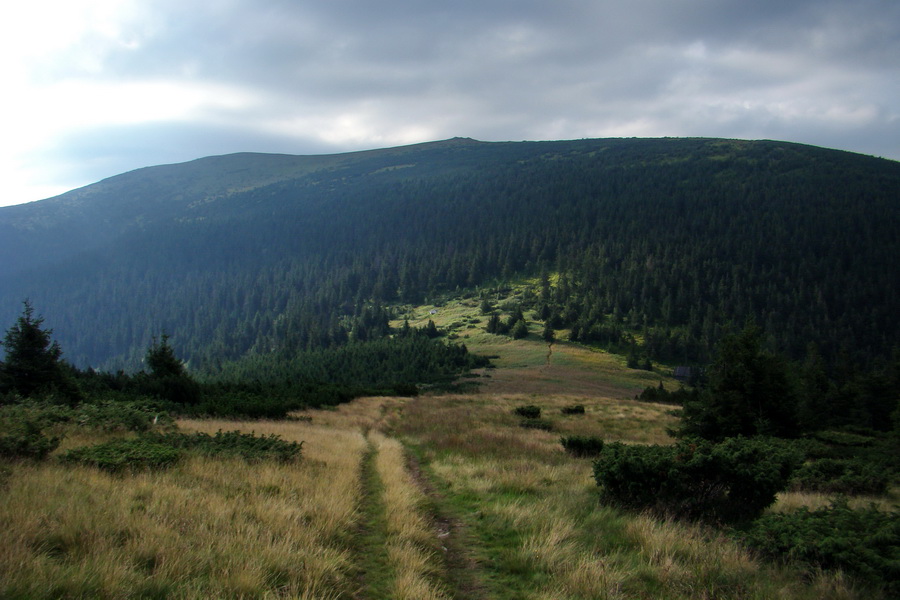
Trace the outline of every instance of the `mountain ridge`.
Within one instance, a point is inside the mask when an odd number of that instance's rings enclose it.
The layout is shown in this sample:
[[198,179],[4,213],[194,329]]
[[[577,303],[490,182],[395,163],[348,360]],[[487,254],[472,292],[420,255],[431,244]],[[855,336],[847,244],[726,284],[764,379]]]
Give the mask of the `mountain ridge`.
[[[550,270],[585,279],[571,297],[602,296],[580,306],[580,316],[559,305],[561,323],[599,326],[601,317],[617,327],[669,322],[667,335],[684,335],[701,345],[703,322],[754,317],[771,325],[777,345],[801,346],[826,326],[828,348],[853,335],[846,327],[864,327],[864,356],[884,352],[897,299],[890,286],[899,216],[900,162],[792,143],[699,138],[561,140],[549,142],[482,142],[465,137],[434,142],[341,154],[304,156],[238,153],[134,170],[38,203],[0,209],[0,318],[9,323],[26,296],[49,318],[78,364],[133,364],[151,337],[166,329],[186,354],[202,362],[297,344],[309,346],[316,332],[347,325],[365,303],[411,302],[459,286],[482,286],[521,274]],[[845,314],[860,303],[874,325],[866,325]],[[819,302],[825,314],[802,315],[811,302]],[[603,282],[603,287],[589,292],[590,281]],[[96,315],[105,315],[109,322],[98,325]]]

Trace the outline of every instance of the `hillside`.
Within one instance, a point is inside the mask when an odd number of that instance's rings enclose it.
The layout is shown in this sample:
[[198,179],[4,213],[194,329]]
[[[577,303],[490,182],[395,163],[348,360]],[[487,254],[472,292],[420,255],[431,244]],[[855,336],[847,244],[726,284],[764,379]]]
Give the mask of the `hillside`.
[[[26,296],[42,312],[71,362],[108,368],[135,368],[153,336],[168,331],[180,355],[198,370],[249,355],[290,354],[378,336],[379,323],[407,305],[435,301],[445,292],[465,288],[484,291],[517,276],[552,274],[528,301],[535,310],[580,341],[627,348],[630,343],[655,360],[692,363],[706,361],[726,322],[754,318],[765,330],[771,346],[799,359],[813,341],[828,361],[867,365],[888,355],[900,334],[900,283],[894,261],[900,253],[900,163],[785,142],[702,139],[621,139],[507,143],[454,140],[332,156],[230,155],[132,171],[42,202],[0,209],[0,324],[13,323]],[[398,307],[380,317],[381,307]]]

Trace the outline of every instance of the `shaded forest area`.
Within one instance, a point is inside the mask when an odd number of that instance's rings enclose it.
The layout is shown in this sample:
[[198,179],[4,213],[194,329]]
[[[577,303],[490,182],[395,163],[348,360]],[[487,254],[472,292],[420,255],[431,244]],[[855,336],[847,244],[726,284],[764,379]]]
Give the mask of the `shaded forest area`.
[[[763,328],[767,347],[800,360],[813,342],[827,372],[869,370],[885,363],[900,332],[900,275],[893,262],[898,254],[900,165],[890,161],[788,143],[673,138],[669,140],[587,140],[566,142],[492,143],[459,140],[362,155],[343,165],[173,208],[171,197],[157,220],[150,216],[107,245],[16,274],[2,285],[3,322],[11,322],[23,297],[29,297],[48,315],[70,362],[111,370],[136,370],[152,337],[167,331],[176,350],[195,370],[216,370],[224,362],[273,354],[289,361],[304,352],[340,347],[350,340],[377,339],[385,334],[385,306],[415,303],[464,287],[482,289],[517,276],[556,272],[560,278],[541,292],[540,312],[556,328],[571,328],[573,340],[625,346],[639,338],[639,351],[650,359],[690,364],[707,362],[727,323],[753,319]],[[158,202],[150,171],[132,193],[146,199],[148,215]]]

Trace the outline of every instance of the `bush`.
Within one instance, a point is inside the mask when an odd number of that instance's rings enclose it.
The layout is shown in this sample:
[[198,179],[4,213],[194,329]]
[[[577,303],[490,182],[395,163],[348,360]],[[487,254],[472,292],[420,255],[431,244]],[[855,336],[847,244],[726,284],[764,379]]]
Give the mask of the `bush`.
[[774,513],[763,516],[747,531],[742,534],[743,541],[754,550],[777,560],[789,559],[806,566],[812,571],[816,569],[840,569],[856,579],[881,588],[891,597],[900,597],[900,512],[880,512],[874,506],[863,510],[851,510],[845,501],[836,501],[829,507],[813,511],[803,508],[791,513]]
[[561,437],[560,442],[566,451],[576,457],[583,457],[598,456],[602,451],[604,444],[604,440],[597,436],[583,436],[573,435],[575,436]]
[[288,442],[276,435],[258,436],[252,433],[245,434],[238,431],[224,432],[220,430],[213,436],[203,433],[186,434],[182,433],[154,434],[144,438],[177,449],[191,451],[208,456],[228,456],[239,457],[252,462],[264,460],[274,460],[285,462],[301,457],[302,443]]
[[143,405],[134,402],[105,400],[101,402],[89,404],[83,404],[72,412],[72,420],[81,426],[110,431],[121,431],[144,432],[149,431],[154,425],[163,424],[171,424],[172,420],[168,413],[159,408],[152,405]]
[[303,443],[287,442],[276,435],[258,436],[252,433],[244,434],[238,431],[224,432],[220,430],[213,436],[203,433],[186,434],[182,433],[153,433],[130,439],[120,439],[97,445],[77,448],[68,452],[61,457],[61,461],[85,464],[115,472],[126,470],[134,471],[168,467],[176,463],[184,453],[191,452],[207,456],[221,456],[238,457],[251,462],[270,460],[285,462],[300,458]]
[[184,414],[233,418],[262,419],[284,419],[290,411],[304,407],[303,402],[295,398],[290,398],[280,395],[241,390],[217,390],[216,393],[205,392],[202,401],[195,405],[186,405],[178,408]]
[[525,418],[532,419],[538,419],[541,415],[541,408],[537,406],[533,405],[526,405],[514,408],[514,414]]
[[636,396],[637,400],[648,402],[668,404],[680,406],[685,404],[686,402],[697,401],[699,394],[696,389],[689,391],[682,387],[675,391],[670,391],[664,388],[661,381],[657,387],[649,386],[644,389],[640,394]]
[[120,439],[96,445],[77,448],[69,451],[60,457],[60,461],[88,465],[112,472],[167,468],[175,464],[181,455],[180,451],[168,444],[144,438],[133,438],[131,439]]
[[569,415],[581,414],[585,414],[585,407],[582,405],[573,405],[571,406],[563,407],[561,410],[562,414]]
[[796,473],[794,479],[794,486],[801,490],[840,494],[883,494],[887,489],[888,483],[888,473],[874,465],[859,459],[848,460],[842,459],[822,459],[802,466]]
[[514,325],[511,330],[511,336],[515,339],[522,339],[528,336],[529,333],[527,325],[524,320],[519,320]]
[[554,428],[551,422],[544,419],[536,418],[525,418],[519,423],[520,427],[531,429],[537,429],[546,431],[550,431]]
[[714,522],[739,522],[753,519],[774,502],[777,493],[785,489],[792,473],[799,461],[799,456],[784,445],[763,439],[730,438],[719,444],[702,441],[683,440],[675,446],[627,446],[621,443],[607,444],[594,465],[594,477],[608,501],[625,507],[642,510],[651,509],[663,515]]
[[56,405],[48,406],[46,410],[36,404],[25,404],[21,405],[0,407],[0,457],[10,459],[26,458],[31,459],[43,459],[59,446],[60,437],[46,435],[45,429],[53,424],[67,420],[71,411],[67,407]]

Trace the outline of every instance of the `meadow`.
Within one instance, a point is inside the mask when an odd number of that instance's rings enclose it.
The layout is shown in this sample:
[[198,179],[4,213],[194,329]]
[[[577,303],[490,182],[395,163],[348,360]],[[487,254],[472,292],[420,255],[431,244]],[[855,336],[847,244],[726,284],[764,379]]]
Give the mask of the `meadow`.
[[[590,458],[572,458],[559,443],[562,436],[592,436],[634,444],[669,444],[667,432],[676,422],[671,406],[637,401],[634,393],[665,378],[662,373],[626,369],[621,357],[560,341],[549,346],[534,330],[522,341],[486,334],[473,322],[479,315],[473,300],[447,305],[419,307],[409,315],[414,326],[431,319],[479,353],[493,355],[495,366],[475,373],[468,393],[428,392],[413,398],[367,397],[327,410],[306,410],[285,421],[180,420],[173,426],[183,432],[241,431],[303,443],[301,458],[283,462],[192,455],[164,470],[109,472],[88,466],[61,464],[54,458],[75,447],[134,434],[67,427],[62,444],[47,461],[11,463],[0,476],[0,598],[206,598],[574,600],[652,598],[707,599],[851,599],[872,597],[837,572],[802,573],[790,566],[763,562],[719,531],[601,505]],[[785,493],[773,511],[827,504],[826,495]],[[541,427],[524,427],[517,407],[539,406]]]

